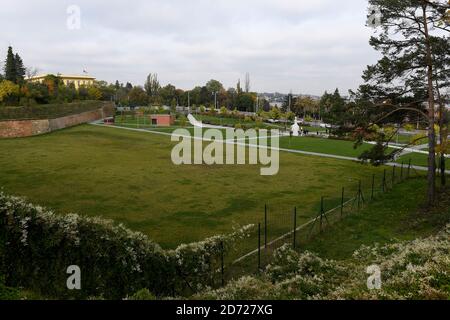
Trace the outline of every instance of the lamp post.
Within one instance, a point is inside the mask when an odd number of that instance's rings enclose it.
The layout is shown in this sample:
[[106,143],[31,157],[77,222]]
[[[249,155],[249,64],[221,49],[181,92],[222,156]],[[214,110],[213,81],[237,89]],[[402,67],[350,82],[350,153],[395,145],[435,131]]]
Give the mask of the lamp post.
[[188,91],[188,111],[190,111],[190,91]]
[[256,100],[256,104],[255,113],[258,113],[259,107],[259,97],[257,93]]
[[291,110],[291,104],[292,94],[289,94],[289,99],[288,108],[288,112],[292,111]]
[[218,93],[216,90],[214,93],[213,91],[214,99],[214,109],[217,109],[217,93]]

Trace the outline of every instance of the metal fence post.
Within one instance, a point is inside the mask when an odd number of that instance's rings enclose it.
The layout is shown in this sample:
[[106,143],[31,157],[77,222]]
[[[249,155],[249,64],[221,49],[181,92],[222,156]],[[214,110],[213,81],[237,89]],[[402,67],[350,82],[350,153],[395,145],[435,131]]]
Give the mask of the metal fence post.
[[382,184],[382,188],[383,194],[386,190],[386,169],[384,169],[383,180]]
[[393,166],[392,177],[392,186],[394,186],[395,182],[395,175],[396,165]]
[[258,272],[260,272],[261,268],[261,223],[258,223]]
[[359,180],[358,193],[357,197],[358,199],[358,210],[360,210],[361,204],[361,180]]
[[320,216],[320,231],[322,234],[323,225],[323,221],[324,205],[324,198],[322,195],[321,199],[321,203]]
[[411,159],[410,157],[409,161],[407,174],[408,178],[410,177],[411,163]]
[[341,201],[341,219],[343,215],[344,203],[344,197],[345,189],[343,186],[342,190]]
[[264,223],[264,239],[265,247],[267,250],[267,204],[265,204],[265,208]]
[[221,245],[221,280],[222,288],[225,284],[224,273],[224,244],[222,240]]
[[400,177],[400,181],[403,181],[403,171],[404,163],[402,160],[401,165],[401,170]]
[[372,179],[372,185],[371,196],[371,200],[375,199],[374,198],[374,194],[375,180],[375,174],[373,174]]
[[296,246],[296,236],[297,220],[297,209],[295,206],[294,211],[294,219],[293,223],[294,221],[293,232],[293,247],[295,250]]

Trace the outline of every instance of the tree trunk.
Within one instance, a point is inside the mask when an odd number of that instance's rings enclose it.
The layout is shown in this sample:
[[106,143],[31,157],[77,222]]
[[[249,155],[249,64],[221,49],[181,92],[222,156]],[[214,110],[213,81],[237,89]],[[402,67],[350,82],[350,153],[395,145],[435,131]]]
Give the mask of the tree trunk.
[[435,146],[436,142],[435,125],[435,112],[434,101],[433,78],[433,66],[432,53],[430,39],[429,34],[427,13],[426,11],[427,7],[427,3],[424,3],[422,7],[423,11],[423,17],[425,38],[426,52],[427,73],[428,87],[428,100],[429,122],[428,134],[429,142],[428,169],[428,174],[427,178],[428,182],[428,204],[433,205],[435,198],[435,179],[436,169]]
[[441,186],[444,187],[446,186],[446,164],[445,151],[444,146],[446,145],[447,137],[448,133],[445,127],[446,126],[445,119],[444,120],[445,115],[444,104],[441,97],[439,88],[438,83],[436,83],[437,93],[439,104],[439,112],[440,120],[439,118],[440,136],[440,143],[441,147],[440,154],[440,170]]

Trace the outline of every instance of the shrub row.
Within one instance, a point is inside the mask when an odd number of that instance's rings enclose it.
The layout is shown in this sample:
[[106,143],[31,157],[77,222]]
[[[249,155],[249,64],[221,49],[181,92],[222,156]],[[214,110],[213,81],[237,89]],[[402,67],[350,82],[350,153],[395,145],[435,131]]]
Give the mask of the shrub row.
[[0,107],[0,120],[20,120],[53,119],[57,118],[89,111],[96,110],[102,107],[113,107],[110,102],[94,101],[82,101],[78,102],[61,104],[52,104],[18,107]]
[[[367,300],[422,300],[437,299],[448,300],[450,296],[450,223],[436,235],[423,239],[417,239],[412,241],[392,242],[384,245],[364,246],[354,252],[352,259],[338,261],[323,259],[313,253],[306,251],[299,253],[293,250],[290,245],[285,245],[274,251],[274,256],[271,262],[259,276],[247,276],[230,282],[224,287],[213,290],[208,290],[194,295],[193,299],[242,300],[287,300],[296,299],[319,300],[344,300],[348,299]],[[381,271],[381,290],[370,290],[367,286],[368,275],[367,268],[372,265],[377,265]],[[138,299],[138,295],[132,298]]]
[[[5,274],[5,285],[13,287],[22,287],[46,296],[66,299],[75,298],[102,297],[108,299],[120,299],[144,288],[159,296],[174,296],[194,293],[214,286],[221,254],[231,249],[233,242],[246,235],[249,226],[239,230],[230,235],[213,237],[200,242],[181,246],[174,250],[167,251],[140,233],[131,231],[122,225],[117,225],[110,221],[97,218],[79,216],[75,214],[59,215],[40,207],[28,203],[22,198],[10,196],[0,192],[0,274]],[[68,290],[66,284],[68,276],[67,268],[72,265],[78,265],[81,270],[81,290]]]

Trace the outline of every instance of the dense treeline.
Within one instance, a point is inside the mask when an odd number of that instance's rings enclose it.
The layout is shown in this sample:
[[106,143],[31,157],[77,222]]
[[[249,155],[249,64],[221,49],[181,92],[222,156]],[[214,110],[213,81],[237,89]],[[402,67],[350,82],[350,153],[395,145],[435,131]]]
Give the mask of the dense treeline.
[[[202,86],[197,86],[190,90],[183,90],[171,84],[163,86],[159,82],[157,74],[149,74],[143,86],[134,85],[129,82],[125,84],[116,81],[113,85],[103,81],[96,81],[92,86],[80,86],[77,90],[74,84],[66,85],[58,75],[48,75],[41,84],[26,80],[36,75],[36,71],[25,67],[23,62],[18,53],[14,53],[12,47],[9,47],[3,70],[5,75],[0,75],[0,105],[15,106],[31,106],[43,104],[62,103],[68,103],[86,100],[97,100],[114,101],[120,106],[169,106],[173,108],[177,106],[189,106],[195,108],[208,108],[233,110],[250,112],[265,111],[271,111],[272,108],[267,100],[250,91],[250,75],[246,74],[244,89],[239,79],[235,87],[226,89],[222,83],[213,79]],[[288,95],[280,111],[287,113],[291,111],[296,115],[303,118],[334,120],[333,113],[337,110],[343,110],[344,100],[337,89],[334,94],[325,93],[321,101],[305,96],[296,97]]]
[[236,88],[231,88],[225,89],[222,83],[216,80],[210,80],[203,86],[197,86],[191,90],[186,91],[178,88],[171,84],[161,86],[159,82],[156,74],[149,74],[145,83],[144,87],[137,86],[133,87],[130,83],[123,85],[116,81],[115,86],[116,94],[115,98],[118,103],[122,105],[154,105],[152,106],[164,105],[173,107],[178,106],[202,107],[219,109],[223,106],[229,110],[235,110],[253,112],[260,106],[264,106],[269,109],[267,101],[257,101],[257,94],[249,91],[249,85],[245,91],[241,89],[240,81],[237,83]]

